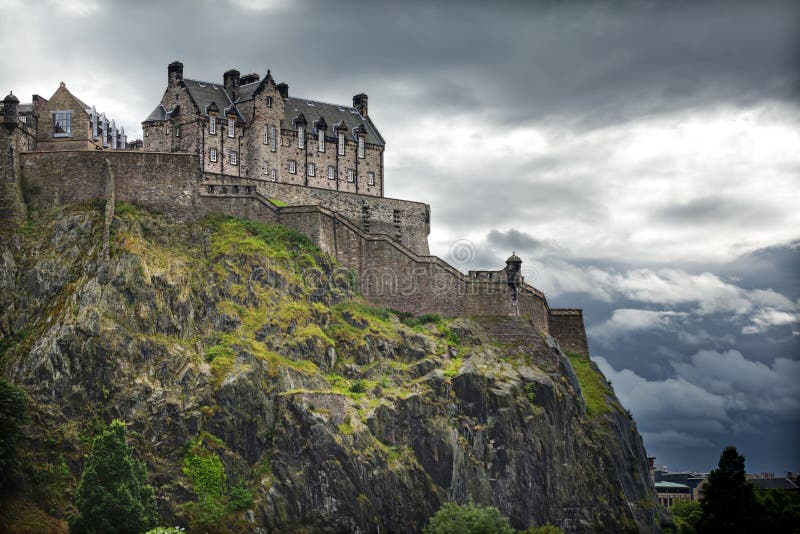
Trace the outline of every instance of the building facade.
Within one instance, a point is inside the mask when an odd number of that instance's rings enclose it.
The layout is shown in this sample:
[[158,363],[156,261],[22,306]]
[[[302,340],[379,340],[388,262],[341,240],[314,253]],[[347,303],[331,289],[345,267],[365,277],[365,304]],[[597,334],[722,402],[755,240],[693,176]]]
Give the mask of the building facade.
[[337,105],[289,95],[287,83],[276,84],[269,71],[262,80],[258,74],[241,75],[236,69],[225,72],[221,83],[183,78],[183,63],[175,61],[168,66],[167,86],[161,101],[143,123],[143,147],[144,151],[198,153],[203,171],[274,182],[382,197],[384,189],[384,141],[368,114],[368,97],[364,93],[353,96],[353,106]]
[[94,106],[89,106],[70,92],[63,81],[49,100],[34,94],[31,103],[22,104],[11,94],[2,101],[3,116],[9,115],[5,122],[24,125],[26,130],[32,132],[32,139],[26,150],[49,151],[127,149],[127,137],[123,127],[117,127],[115,120],[107,118],[105,113],[99,113]]

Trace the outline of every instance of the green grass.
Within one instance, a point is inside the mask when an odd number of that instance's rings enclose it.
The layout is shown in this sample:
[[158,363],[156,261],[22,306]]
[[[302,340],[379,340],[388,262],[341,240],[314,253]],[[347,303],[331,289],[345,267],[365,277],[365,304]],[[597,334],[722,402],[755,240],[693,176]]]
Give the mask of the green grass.
[[289,206],[289,203],[283,201],[275,198],[271,198],[267,199],[275,206],[278,207],[282,207]]
[[613,398],[613,391],[606,383],[599,371],[595,368],[587,357],[570,351],[565,352],[577,376],[586,406],[588,416],[593,418],[611,411],[610,398]]

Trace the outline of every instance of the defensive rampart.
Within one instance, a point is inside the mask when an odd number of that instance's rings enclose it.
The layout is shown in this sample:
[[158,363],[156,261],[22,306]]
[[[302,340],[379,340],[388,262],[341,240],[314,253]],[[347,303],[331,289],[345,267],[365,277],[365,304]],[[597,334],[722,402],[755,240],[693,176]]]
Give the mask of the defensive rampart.
[[[551,310],[542,292],[524,283],[518,288],[516,300],[503,270],[492,277],[470,277],[437,257],[427,255],[428,210],[426,204],[370,197],[376,212],[396,218],[395,210],[400,210],[406,217],[419,216],[419,220],[407,221],[418,229],[414,250],[390,234],[368,232],[352,215],[361,209],[359,195],[320,190],[299,193],[296,186],[283,186],[256,180],[200,172],[199,157],[194,154],[98,151],[30,152],[19,154],[22,183],[28,205],[34,209],[106,197],[111,182],[116,200],[134,203],[160,212],[176,220],[194,220],[212,212],[223,212],[265,222],[277,222],[302,232],[355,274],[359,291],[373,303],[412,313],[436,313],[446,316],[519,315],[531,321],[538,331],[551,334],[566,348],[588,355],[581,310]],[[307,198],[316,199],[315,205],[276,206],[270,197],[295,203]],[[115,178],[109,183],[110,169]]]

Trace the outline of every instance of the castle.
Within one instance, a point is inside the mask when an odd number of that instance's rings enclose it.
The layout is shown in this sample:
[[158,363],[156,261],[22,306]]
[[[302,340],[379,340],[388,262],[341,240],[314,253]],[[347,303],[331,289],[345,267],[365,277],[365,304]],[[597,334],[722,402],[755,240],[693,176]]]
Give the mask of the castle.
[[521,271],[522,260],[513,253],[502,270],[463,273],[429,252],[430,209],[428,204],[384,197],[383,155],[385,143],[368,114],[366,94],[355,95],[352,108],[289,96],[287,84],[275,84],[269,71],[262,81],[258,75],[241,76],[233,69],[225,73],[223,84],[184,79],[182,63],[174,62],[167,67],[167,87],[160,103],[143,123],[143,150],[102,150],[89,146],[44,145],[12,95],[5,97],[0,142],[0,225],[8,226],[23,220],[27,211],[100,198],[106,199],[106,225],[112,224],[115,200],[138,204],[178,221],[193,221],[213,212],[223,212],[267,223],[278,223],[302,232],[355,276],[356,288],[372,303],[415,314],[436,313],[445,316],[490,316],[504,319],[509,328],[552,336],[563,348],[589,356],[581,309],[551,309],[544,294],[524,281]]

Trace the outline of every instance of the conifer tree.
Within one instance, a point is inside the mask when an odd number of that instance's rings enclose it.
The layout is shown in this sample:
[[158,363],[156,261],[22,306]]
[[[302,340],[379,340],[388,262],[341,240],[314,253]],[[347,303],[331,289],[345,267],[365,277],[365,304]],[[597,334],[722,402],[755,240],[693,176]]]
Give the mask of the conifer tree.
[[725,448],[721,455],[717,469],[711,471],[705,484],[702,488],[702,497],[701,501],[702,515],[699,531],[710,534],[745,534],[755,532],[757,511],[755,495],[752,484],[746,480],[744,456],[738,454],[736,447],[730,446]]
[[122,421],[116,420],[94,440],[91,453],[87,456],[77,493],[76,502],[79,513],[71,522],[70,532],[92,534],[101,533],[138,534],[156,525],[156,510],[152,486],[146,485],[146,469],[143,463],[133,459],[132,450],[126,442],[126,427]]

